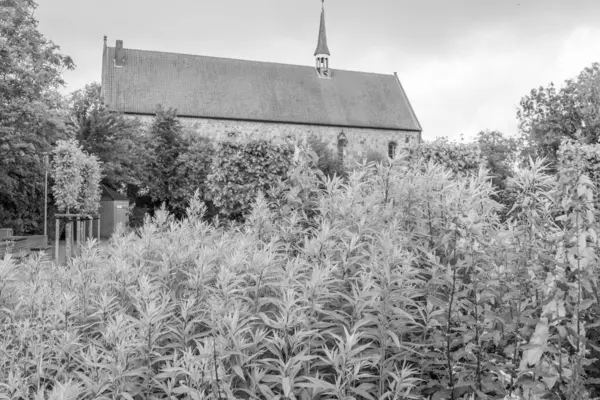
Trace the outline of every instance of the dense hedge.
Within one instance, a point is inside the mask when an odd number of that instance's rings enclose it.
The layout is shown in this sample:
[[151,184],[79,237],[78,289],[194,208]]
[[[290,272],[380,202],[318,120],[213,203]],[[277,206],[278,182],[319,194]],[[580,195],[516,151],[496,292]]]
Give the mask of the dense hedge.
[[486,162],[477,143],[459,143],[450,141],[446,138],[441,138],[431,142],[425,142],[415,147],[408,150],[410,159],[414,162],[422,160],[426,162],[432,162],[444,166],[455,173],[476,173],[482,167],[486,165]]
[[220,213],[230,218],[239,218],[250,210],[252,202],[260,192],[266,193],[278,180],[285,178],[292,163],[293,147],[289,145],[277,145],[265,140],[250,140],[248,141],[223,141],[218,144],[212,163],[211,172],[207,179],[211,197],[213,202],[219,209]]

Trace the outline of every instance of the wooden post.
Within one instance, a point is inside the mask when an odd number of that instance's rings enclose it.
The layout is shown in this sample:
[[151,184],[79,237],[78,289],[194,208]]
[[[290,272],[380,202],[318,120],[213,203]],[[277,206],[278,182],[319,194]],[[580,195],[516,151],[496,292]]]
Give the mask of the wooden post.
[[73,226],[72,222],[71,217],[66,217],[65,234],[65,263],[69,263],[72,257],[72,237],[73,231],[72,233]]
[[86,221],[87,225],[87,232],[88,240],[91,239],[93,239],[93,231],[92,233],[93,227],[93,218],[92,216],[88,216],[88,220]]
[[57,216],[56,218],[55,225],[55,260],[58,265],[59,262],[59,253],[60,225],[60,220]]
[[82,240],[81,236],[82,232],[81,227],[81,219],[79,215],[77,215],[76,220],[77,231],[76,244],[77,244],[75,253],[76,255],[80,255],[81,254]]
[[97,228],[97,237],[99,242],[101,238],[100,235],[101,235],[100,226],[101,221],[100,216],[97,216],[98,221]]

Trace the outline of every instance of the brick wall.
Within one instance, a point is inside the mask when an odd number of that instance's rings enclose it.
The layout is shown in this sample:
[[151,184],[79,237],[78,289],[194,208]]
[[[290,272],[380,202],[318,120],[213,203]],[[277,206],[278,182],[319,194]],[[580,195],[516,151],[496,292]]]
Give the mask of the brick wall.
[[[333,127],[293,124],[207,119],[196,118],[179,118],[187,135],[199,135],[211,138],[215,140],[223,140],[228,138],[231,133],[248,137],[269,139],[276,141],[282,141],[289,137],[297,138],[305,134],[313,133],[323,138],[337,152],[338,137],[343,130],[347,143],[344,149],[345,162],[359,161],[370,151],[379,152],[383,155],[387,154],[389,142],[395,142],[399,148],[419,144],[420,138],[420,132],[372,129],[362,128]],[[140,120],[143,126],[149,127],[153,123],[154,116],[131,116]]]

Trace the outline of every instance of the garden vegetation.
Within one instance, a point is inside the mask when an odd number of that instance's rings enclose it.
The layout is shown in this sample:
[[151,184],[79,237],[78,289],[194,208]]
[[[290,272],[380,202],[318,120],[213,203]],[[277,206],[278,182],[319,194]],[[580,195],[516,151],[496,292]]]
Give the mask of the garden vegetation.
[[287,177],[256,198],[244,222],[224,229],[204,221],[205,207],[197,195],[191,202],[185,218],[179,220],[161,209],[136,232],[118,231],[105,252],[89,241],[79,258],[66,265],[45,264],[35,257],[19,263],[7,256],[0,264],[0,398],[75,399],[589,399],[598,396],[599,303],[595,192],[583,155],[600,150],[566,141],[559,152],[560,166],[557,176],[545,174],[542,161],[531,161],[529,168],[518,171],[508,182],[518,195],[506,222],[500,223],[490,177],[483,168],[475,174],[458,174],[438,164],[401,156],[387,165],[370,163],[354,170],[346,180],[326,177],[313,166],[317,155],[298,148]]

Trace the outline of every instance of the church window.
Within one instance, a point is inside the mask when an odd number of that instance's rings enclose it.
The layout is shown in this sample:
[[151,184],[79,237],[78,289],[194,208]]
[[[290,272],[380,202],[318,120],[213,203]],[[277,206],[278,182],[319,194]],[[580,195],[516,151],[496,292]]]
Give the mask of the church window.
[[397,143],[395,142],[389,142],[388,147],[388,154],[389,158],[395,158],[397,146]]
[[344,162],[344,148],[345,148],[347,144],[347,140],[346,136],[343,131],[338,135],[337,143],[338,159],[341,164],[345,163]]

